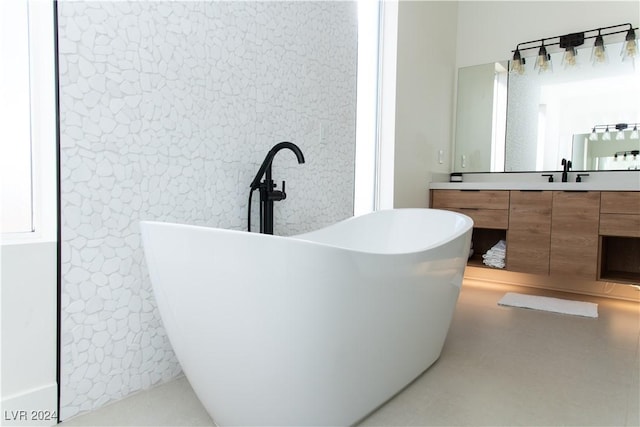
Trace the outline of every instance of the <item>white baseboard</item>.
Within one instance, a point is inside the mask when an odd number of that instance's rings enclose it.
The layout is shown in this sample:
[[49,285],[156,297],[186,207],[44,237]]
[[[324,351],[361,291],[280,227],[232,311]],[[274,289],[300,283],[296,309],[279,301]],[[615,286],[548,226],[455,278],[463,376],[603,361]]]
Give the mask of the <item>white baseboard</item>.
[[48,385],[19,394],[3,397],[2,398],[0,409],[0,425],[5,426],[53,426],[58,423],[57,404],[57,384],[53,383]]

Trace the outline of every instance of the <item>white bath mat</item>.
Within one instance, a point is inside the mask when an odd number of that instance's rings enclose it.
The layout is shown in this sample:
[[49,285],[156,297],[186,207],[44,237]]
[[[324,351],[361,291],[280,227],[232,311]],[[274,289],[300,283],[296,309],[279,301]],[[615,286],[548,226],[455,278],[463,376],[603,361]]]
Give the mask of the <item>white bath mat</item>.
[[528,295],[509,292],[498,302],[498,305],[509,306],[533,309],[586,317],[598,318],[597,304],[585,302],[538,296]]

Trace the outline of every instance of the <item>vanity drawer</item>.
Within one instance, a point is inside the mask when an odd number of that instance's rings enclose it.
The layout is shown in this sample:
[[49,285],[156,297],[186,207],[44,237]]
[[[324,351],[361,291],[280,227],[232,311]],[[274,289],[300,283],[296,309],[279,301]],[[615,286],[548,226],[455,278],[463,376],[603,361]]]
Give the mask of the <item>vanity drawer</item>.
[[509,210],[509,191],[495,190],[482,190],[476,191],[454,190],[433,190],[432,195],[432,208],[464,208],[496,210]]
[[605,236],[636,237],[640,237],[640,214],[628,214],[606,213],[600,214],[599,234]]
[[640,215],[640,192],[634,191],[618,191],[614,192],[601,192],[601,213],[626,214],[636,214]]
[[505,209],[479,209],[457,208],[444,208],[444,209],[461,213],[470,217],[474,222],[474,228],[495,229],[508,229],[509,220],[508,215],[509,211]]

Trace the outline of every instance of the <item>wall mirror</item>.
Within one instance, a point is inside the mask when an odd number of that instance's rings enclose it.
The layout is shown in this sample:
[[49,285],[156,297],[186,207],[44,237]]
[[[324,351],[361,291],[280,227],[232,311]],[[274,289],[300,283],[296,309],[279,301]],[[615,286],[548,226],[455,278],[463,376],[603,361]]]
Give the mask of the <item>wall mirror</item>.
[[[562,64],[562,52],[551,54],[552,70],[540,74],[533,66],[534,58],[528,58],[523,75],[508,73],[508,61],[461,68],[458,72],[458,83],[453,171],[458,172],[514,172],[559,170],[561,158],[573,159],[573,170],[605,170],[634,168],[633,156],[624,159],[615,156],[616,152],[640,150],[640,140],[631,137],[632,128],[616,131],[615,123],[640,123],[640,64],[634,64],[633,60],[622,61],[619,55],[623,43],[607,45],[608,62],[596,65],[591,64],[591,48],[578,49],[577,65],[565,68]],[[588,140],[589,134],[595,125],[611,124],[611,140]],[[619,132],[628,140],[623,149],[612,144]]]

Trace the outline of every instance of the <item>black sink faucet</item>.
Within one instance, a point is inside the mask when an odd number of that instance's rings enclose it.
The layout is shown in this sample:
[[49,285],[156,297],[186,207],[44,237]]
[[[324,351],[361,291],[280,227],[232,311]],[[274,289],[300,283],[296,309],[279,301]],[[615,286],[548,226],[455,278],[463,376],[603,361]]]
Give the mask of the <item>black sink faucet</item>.
[[572,165],[571,161],[563,158],[561,162],[561,163],[563,167],[562,178],[562,182],[568,182],[568,171],[571,169]]
[[[275,190],[276,186],[272,179],[272,163],[275,156],[281,149],[290,149],[296,156],[299,164],[305,163],[304,155],[298,146],[290,142],[285,141],[277,144],[268,152],[264,160],[250,186],[250,191],[248,211],[248,231],[252,231],[250,222],[251,196],[256,189],[260,190],[260,232],[266,234],[273,234],[273,215],[274,201],[280,201],[286,199],[285,186],[285,181],[282,182],[282,191]],[[261,182],[263,176],[266,178]]]

